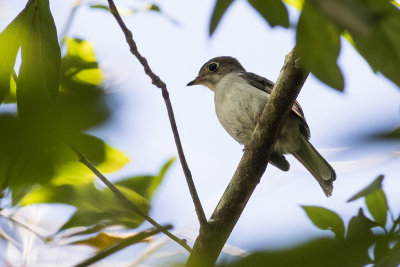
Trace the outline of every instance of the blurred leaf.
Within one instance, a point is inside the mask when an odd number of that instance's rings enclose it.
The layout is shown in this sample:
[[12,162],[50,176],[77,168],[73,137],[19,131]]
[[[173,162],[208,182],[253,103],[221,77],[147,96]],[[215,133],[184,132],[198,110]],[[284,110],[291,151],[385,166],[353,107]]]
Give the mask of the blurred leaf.
[[389,241],[384,238],[382,238],[377,240],[374,250],[374,261],[377,262],[382,259],[388,254],[390,250],[389,245]]
[[[92,227],[98,231],[108,226],[115,225],[121,225],[131,228],[136,228],[144,221],[142,217],[134,213],[130,207],[126,207],[108,188],[101,190],[97,189],[92,183],[86,184],[78,181],[74,184],[52,185],[38,187],[26,195],[20,202],[21,205],[28,205],[38,203],[61,203],[74,206],[78,209],[69,220],[63,226],[60,230],[81,226],[88,227],[89,233],[93,231],[89,230]],[[142,176],[125,179],[114,184],[125,196],[144,212],[148,213],[150,206],[149,201],[152,197],[155,191],[174,159],[170,159],[162,168],[158,175],[154,176]]]
[[[87,239],[81,240],[76,241],[70,244],[87,245],[93,247],[98,250],[102,250],[126,239],[134,236],[138,233],[127,235],[128,236],[114,235],[104,232],[100,232],[95,236]],[[138,242],[143,242],[146,240],[141,240]]]
[[364,36],[370,33],[370,29],[373,23],[374,18],[374,14],[360,1],[348,0],[310,0],[309,2],[313,4],[315,8],[332,21],[341,29],[346,29],[349,31],[357,33]]
[[97,4],[92,4],[94,5],[89,5],[90,8],[95,9],[102,9],[108,11],[110,11],[109,7],[107,5]]
[[[38,114],[47,113],[52,111],[51,109],[55,102],[58,95],[60,76],[60,65],[61,57],[55,24],[49,8],[49,2],[45,0],[38,1],[34,0],[28,2],[27,6],[24,11],[25,26],[27,29],[22,39],[21,50],[21,56],[22,60],[17,83],[17,98],[19,115],[28,120],[37,120]],[[49,120],[44,123],[52,123]]]
[[161,12],[161,10],[159,6],[153,3],[151,3],[145,8],[150,11]]
[[340,33],[339,29],[316,9],[313,5],[308,2],[307,1],[299,18],[297,33],[297,41],[296,50],[300,59],[300,62],[320,80],[338,90],[343,90],[344,86],[343,76],[337,64],[337,60],[340,49]]
[[4,100],[4,103],[16,103],[17,99],[16,98],[16,80],[12,77],[11,76],[10,83],[9,94],[7,96]]
[[400,244],[398,241],[391,250],[386,254],[384,258],[379,260],[375,265],[375,267],[398,267],[400,263]]
[[282,0],[286,3],[292,6],[301,11],[302,10],[305,3],[305,1],[303,0]]
[[289,19],[287,10],[285,6],[281,0],[267,0],[269,1],[261,0],[248,0],[248,1],[264,18],[268,23],[272,26],[280,25],[287,28],[289,25]]
[[104,225],[100,223],[98,224],[87,227],[84,227],[83,230],[80,228],[76,228],[76,231],[68,231],[62,235],[61,239],[64,239],[77,236],[84,235],[88,235],[99,232],[106,227],[108,226],[106,225]]
[[383,227],[385,227],[387,218],[387,212],[389,209],[387,203],[386,197],[382,189],[378,189],[373,192],[369,194],[365,197],[365,201],[369,211],[374,218],[376,222],[382,226]]
[[10,91],[10,80],[11,76],[14,66],[16,58],[21,42],[21,37],[24,33],[23,24],[23,20],[24,14],[22,11],[6,28],[0,35],[0,59],[1,57],[0,66],[0,103],[6,98]]
[[[109,146],[102,140],[93,136],[82,134],[79,135],[71,141],[76,146],[86,155],[99,171],[105,174],[115,172],[124,166],[129,160],[123,153]],[[53,162],[55,166],[55,174],[51,182],[54,185],[59,185],[68,184],[75,185],[84,184],[92,182],[95,176],[87,167],[78,161],[78,158],[68,145],[64,144],[61,144],[53,150]]]
[[[126,238],[102,250],[93,256],[80,263],[75,266],[93,266],[93,264],[129,246],[136,243],[142,242],[147,239],[155,235],[160,232],[158,229],[152,229],[144,231],[143,231],[136,234],[132,236]],[[169,225],[165,225],[167,226],[162,226],[166,229],[170,229],[173,228]]]
[[0,125],[1,129],[8,129],[5,131],[0,131],[0,181],[1,191],[7,187],[14,189],[20,186],[24,187],[38,183],[46,183],[52,176],[54,171],[51,162],[51,152],[39,144],[31,142],[31,133],[24,125],[20,118],[12,115],[2,114],[0,117]]
[[377,190],[382,188],[382,182],[384,178],[384,176],[382,175],[380,175],[370,184],[359,192],[350,198],[347,202],[350,202],[355,200],[361,197],[364,197],[372,193]]
[[400,137],[400,127],[398,127],[393,130],[388,132],[382,133],[377,134],[378,139],[379,138],[388,139],[399,139]]
[[233,0],[216,0],[216,2],[212,15],[211,22],[210,20],[209,35],[211,36],[214,32],[222,17],[230,5],[232,4]]
[[302,206],[307,215],[314,225],[323,230],[330,230],[335,233],[336,237],[340,239],[344,237],[345,230],[343,221],[336,213],[330,210],[321,207],[311,206]]
[[267,266],[282,267],[290,267],[294,266],[299,267],[310,267],[314,266],[335,267],[346,267],[363,266],[370,261],[359,247],[363,247],[364,240],[347,240],[317,239],[288,249],[273,251],[258,252],[248,256],[232,264],[222,265],[219,266],[242,267],[263,267]]
[[388,1],[372,1],[370,0],[361,2],[369,9],[374,12],[374,22],[370,29],[370,34],[365,36],[354,32],[350,32],[358,51],[366,60],[374,70],[379,70],[384,75],[395,83],[400,87],[400,77],[399,73],[400,59],[400,9],[396,7]]
[[166,172],[170,167],[175,160],[175,158],[172,158],[168,161],[167,161],[161,169],[158,175],[153,176],[149,175],[145,176],[140,176],[129,178],[124,179],[115,183],[116,185],[120,185],[128,187],[132,189],[139,194],[148,200],[150,200],[164,177]]
[[[108,188],[101,190],[97,189],[93,184],[88,184],[84,185],[42,186],[31,192],[22,199],[20,205],[26,205],[40,203],[58,203],[72,205],[78,209],[69,220],[64,224],[60,230],[76,227],[99,225],[103,226],[120,225],[131,228],[136,228],[145,220],[140,216],[134,213],[130,208],[125,206]],[[146,214],[149,210],[150,206],[148,201],[132,190],[126,187],[118,186],[117,188],[130,200]]]
[[77,82],[91,84],[97,86],[102,82],[103,78],[103,72],[98,66],[92,44],[89,42],[84,40],[72,38],[65,38],[65,42],[68,46],[67,54],[63,59],[64,79],[67,77]]
[[347,235],[347,239],[365,239],[366,241],[366,245],[368,248],[371,243],[372,245],[373,239],[373,234],[371,230],[371,228],[375,227],[378,225],[365,216],[362,208],[360,208],[357,216],[353,216],[349,222],[348,227]]

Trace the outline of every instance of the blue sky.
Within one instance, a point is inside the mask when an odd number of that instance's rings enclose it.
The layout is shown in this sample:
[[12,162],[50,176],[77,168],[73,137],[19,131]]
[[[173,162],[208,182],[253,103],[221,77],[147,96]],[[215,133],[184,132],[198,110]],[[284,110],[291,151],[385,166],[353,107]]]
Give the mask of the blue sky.
[[[311,130],[311,141],[314,145],[336,169],[337,175],[332,198],[327,199],[312,176],[293,157],[289,157],[291,169],[288,173],[269,166],[232,234],[228,242],[245,250],[282,246],[303,240],[304,236],[331,235],[315,228],[298,205],[315,205],[330,208],[342,215],[346,221],[356,212],[361,202],[346,204],[348,198],[380,174],[385,174],[384,187],[393,210],[398,213],[400,206],[398,171],[400,145],[394,142],[372,142],[367,138],[370,134],[395,128],[399,123],[399,88],[381,75],[375,75],[367,64],[343,38],[339,62],[345,78],[345,91],[341,93],[329,88],[310,75],[298,98]],[[237,166],[242,154],[242,147],[227,134],[217,120],[214,109],[213,93],[203,86],[185,87],[196,76],[201,65],[212,57],[226,55],[236,57],[247,70],[274,80],[278,77],[285,56],[294,45],[295,37],[294,29],[272,28],[243,0],[235,1],[223,18],[213,37],[208,37],[208,25],[215,0],[192,1],[166,0],[158,3],[167,16],[161,16],[155,13],[140,13],[124,18],[134,37],[140,51],[148,60],[151,67],[167,84],[186,156],[196,185],[207,215],[211,214]],[[132,160],[124,169],[111,177],[115,179],[126,175],[156,172],[167,159],[177,155],[164,103],[160,91],[153,86],[136,59],[130,54],[121,32],[112,16],[103,11],[81,7],[68,35],[85,39],[93,43],[98,58],[108,77],[107,84],[116,104],[113,120],[105,126],[93,132],[128,155]],[[152,216],[160,222],[174,224],[178,232],[194,238],[199,230],[192,202],[178,160],[165,179],[153,202]],[[26,0],[2,1],[0,3],[2,29],[24,7]],[[49,0],[59,32],[63,26],[74,1]],[[115,1],[122,6],[138,6],[144,1]],[[296,10],[290,9],[291,17],[296,18]],[[172,22],[169,17],[173,18],[178,24]]]

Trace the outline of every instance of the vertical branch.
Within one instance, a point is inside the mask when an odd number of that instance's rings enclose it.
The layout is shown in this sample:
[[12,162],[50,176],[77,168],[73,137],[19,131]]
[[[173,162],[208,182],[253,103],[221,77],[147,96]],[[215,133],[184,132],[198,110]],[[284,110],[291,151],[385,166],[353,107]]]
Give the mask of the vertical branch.
[[196,240],[187,264],[188,267],[193,267],[200,266],[204,267],[213,266],[253,192],[260,180],[266,168],[276,140],[279,135],[294,102],[308,75],[305,71],[297,66],[294,49],[287,56],[279,77],[270,97],[261,115],[258,123],[253,133],[249,144],[230,183],[225,191],[206,226],[202,226],[199,235]]
[[137,58],[143,67],[145,72],[152,80],[152,84],[161,89],[163,98],[165,102],[168,114],[176,145],[179,157],[183,170],[189,189],[191,195],[194,203],[199,222],[201,226],[206,224],[207,220],[199,198],[193,181],[192,176],[185,157],[179,135],[169,95],[166,84],[152,71],[146,59],[139,52],[136,45],[131,32],[127,27],[123,21],[113,1],[114,0],[108,0],[110,10],[113,15],[117,21],[125,36],[127,42],[130,48],[131,53]]

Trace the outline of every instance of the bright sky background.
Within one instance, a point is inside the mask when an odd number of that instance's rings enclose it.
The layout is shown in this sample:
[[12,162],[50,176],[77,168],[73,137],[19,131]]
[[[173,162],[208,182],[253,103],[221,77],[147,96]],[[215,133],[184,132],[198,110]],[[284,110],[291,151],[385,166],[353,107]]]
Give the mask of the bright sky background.
[[[293,157],[289,157],[291,168],[289,172],[281,172],[273,166],[269,166],[228,241],[230,245],[249,251],[265,248],[274,248],[302,241],[306,237],[332,234],[316,229],[306,217],[299,205],[315,205],[330,208],[342,215],[346,222],[355,214],[362,202],[345,203],[348,198],[381,174],[385,174],[384,188],[396,217],[400,209],[399,182],[399,144],[394,142],[370,141],[371,134],[393,129],[399,124],[400,89],[381,75],[375,75],[367,64],[343,38],[339,62],[345,78],[345,90],[343,94],[323,84],[310,75],[298,98],[302,106],[311,131],[311,141],[333,166],[338,174],[332,197],[326,198],[316,181]],[[285,56],[294,45],[295,31],[278,27],[272,28],[243,0],[235,1],[223,18],[213,37],[208,36],[209,21],[215,0],[192,1],[167,0],[158,2],[165,15],[150,12],[133,15],[123,18],[131,30],[140,52],[146,57],[153,71],[167,83],[186,157],[207,216],[211,214],[235,170],[242,155],[242,147],[227,134],[217,120],[214,109],[213,93],[204,86],[186,87],[187,83],[195,77],[203,63],[215,56],[228,55],[236,57],[247,70],[274,80],[278,77]],[[111,177],[115,179],[127,175],[157,172],[164,162],[177,154],[165,107],[160,90],[153,86],[137,60],[130,53],[121,31],[112,16],[104,11],[81,7],[77,13],[69,35],[85,39],[93,43],[98,58],[107,75],[109,88],[116,104],[114,116],[110,123],[94,132],[99,136],[128,155],[132,160],[123,170]],[[151,214],[159,223],[173,223],[178,234],[183,234],[187,239],[195,238],[198,232],[198,223],[180,164],[176,161],[156,194]],[[26,4],[26,0],[0,1],[2,30]],[[74,1],[51,0],[50,3],[59,33],[64,24]],[[115,1],[122,6],[142,6],[146,1]],[[44,211],[39,224],[48,225],[47,216],[55,211]],[[291,17],[296,19],[296,11],[290,8]]]

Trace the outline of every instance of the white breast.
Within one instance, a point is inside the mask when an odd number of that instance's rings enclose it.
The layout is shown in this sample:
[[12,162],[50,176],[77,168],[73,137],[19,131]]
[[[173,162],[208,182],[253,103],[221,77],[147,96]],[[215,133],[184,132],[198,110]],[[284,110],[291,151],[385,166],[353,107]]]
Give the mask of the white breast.
[[257,117],[262,111],[269,96],[269,94],[254,87],[245,80],[239,76],[239,73],[231,73],[222,78],[215,88],[215,97],[214,97],[216,113],[220,122],[225,129],[234,139],[240,143],[245,144],[247,143],[255,127]]

